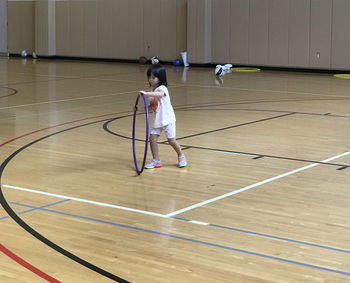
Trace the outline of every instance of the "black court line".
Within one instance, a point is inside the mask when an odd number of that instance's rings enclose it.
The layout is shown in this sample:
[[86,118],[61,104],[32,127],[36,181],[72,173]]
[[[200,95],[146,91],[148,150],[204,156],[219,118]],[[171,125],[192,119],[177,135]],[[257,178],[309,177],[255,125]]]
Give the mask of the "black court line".
[[[215,132],[222,131],[224,130],[252,124],[270,120],[279,118],[292,115],[296,113],[293,112],[291,113],[284,114],[277,116],[271,117],[253,121],[240,124],[238,124],[230,126],[217,129],[199,133],[191,135],[178,138],[175,139],[179,140],[197,136]],[[105,130],[111,134],[124,138],[128,139],[132,139],[133,138],[127,136],[116,133],[112,131],[108,128],[108,124],[119,118],[113,118],[106,122],[103,126],[104,130]],[[164,142],[157,142],[160,144],[164,144],[169,142],[166,141],[162,141]],[[135,140],[144,142],[146,140],[136,139]],[[139,115],[143,114],[144,113],[140,113]]]
[[[181,148],[185,150],[192,149],[196,149],[212,151],[225,152],[235,154],[256,156],[252,159],[259,159],[264,157],[278,159],[288,160],[309,163],[314,163],[339,167],[343,168],[341,170],[345,169],[350,166],[350,165],[336,163],[324,162],[288,157],[271,155],[256,153],[235,151],[223,149],[212,148],[196,146],[190,145],[180,144]],[[178,140],[214,132],[227,129],[246,125],[264,121],[265,120],[269,120],[291,115],[296,114],[295,112],[286,114],[272,117],[255,121],[240,124],[213,130],[196,134],[178,138],[175,138]],[[118,119],[119,118],[113,118],[104,123],[103,126],[104,130],[113,135],[123,138],[132,140],[132,138],[112,131],[108,128],[108,124]],[[168,144],[168,141],[161,141],[163,142],[158,142],[158,144]],[[145,139],[135,139],[141,142],[145,142]],[[144,113],[140,113],[139,116]],[[229,110],[228,108],[224,110]]]
[[249,125],[266,121],[276,119],[283,117],[289,116],[295,114],[294,112],[290,113],[289,113],[277,116],[266,118],[249,122],[239,124],[221,128],[204,132],[186,136],[178,138],[175,139],[179,140],[189,138],[202,135],[211,133],[225,130],[243,126],[248,125]]
[[261,155],[259,156],[252,158],[254,159],[259,159],[265,157]]
[[[107,132],[113,135],[123,138],[127,139],[132,140],[132,137],[127,136],[119,134],[110,130],[108,127],[109,124],[114,121],[118,119],[119,118],[113,118],[111,119],[110,119],[106,122],[103,124],[103,129]],[[143,139],[136,139],[135,137],[135,141],[145,142],[145,139],[141,140]],[[135,114],[138,115],[143,114],[141,113],[139,114]]]
[[[2,190],[1,185],[0,186],[0,202],[2,206],[8,214],[15,222],[32,235],[39,240],[63,255],[71,259],[95,272],[99,273],[99,274],[117,282],[124,283],[128,283],[130,282],[113,274],[87,261],[64,249],[51,241],[39,233],[30,226],[17,215],[9,205],[4,196]],[[5,159],[5,160],[0,166],[0,183],[1,184],[1,179],[5,168],[12,159],[21,152],[27,148],[43,140],[67,131],[99,123],[106,121],[111,119],[105,119],[97,121],[91,122],[79,125],[55,132],[35,140],[25,145],[18,149]],[[119,119],[133,115],[126,115],[116,118]]]
[[12,96],[18,93],[18,90],[17,90],[13,88],[2,86],[0,86],[0,88],[3,88],[7,90],[10,90],[11,92],[5,95],[0,96],[0,98],[4,98],[7,97]]
[[269,155],[261,154],[246,152],[233,151],[220,149],[210,148],[197,146],[185,145],[180,145],[189,148],[212,151],[225,152],[226,152],[234,154],[247,155],[258,156],[252,159],[258,159],[264,157],[287,160],[304,162],[307,163],[315,163],[323,165],[328,165],[340,167],[342,167],[337,170],[342,170],[348,168],[346,167],[350,167],[350,165],[334,163],[315,161],[311,160],[301,159],[288,157]]
[[343,170],[349,168],[350,166],[343,166],[337,169],[338,170]]
[[[281,110],[261,109],[257,109],[237,108],[211,108],[203,109],[204,107],[199,107],[202,109],[196,109],[191,107],[187,109],[181,107],[181,109],[175,109],[178,111],[200,111],[204,110],[209,111],[219,111],[217,110],[224,111],[236,111],[259,112],[280,113],[287,113],[303,115],[318,116],[324,116],[336,118],[350,118],[350,115],[342,115],[327,113],[326,114],[322,113],[303,112],[295,111]],[[206,106],[205,107],[216,107],[215,105],[212,106],[210,105]],[[225,104],[228,106],[231,104]]]

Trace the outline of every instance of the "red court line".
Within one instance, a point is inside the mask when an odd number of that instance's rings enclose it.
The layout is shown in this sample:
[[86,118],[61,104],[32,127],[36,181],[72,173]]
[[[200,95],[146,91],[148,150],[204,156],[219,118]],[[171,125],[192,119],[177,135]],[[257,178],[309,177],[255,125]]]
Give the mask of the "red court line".
[[37,275],[49,282],[58,283],[63,283],[52,277],[33,266],[21,258],[16,255],[1,244],[0,245],[0,251],[1,251],[10,258]]
[[6,142],[0,144],[0,148],[1,147],[18,139],[28,136],[32,134],[46,130],[57,127],[69,124],[86,120],[91,119],[100,118],[106,116],[114,115],[119,114],[130,113],[130,111],[125,111],[123,112],[106,114],[95,116],[84,118],[67,122],[51,126],[36,130],[28,133],[11,139],[6,141]]

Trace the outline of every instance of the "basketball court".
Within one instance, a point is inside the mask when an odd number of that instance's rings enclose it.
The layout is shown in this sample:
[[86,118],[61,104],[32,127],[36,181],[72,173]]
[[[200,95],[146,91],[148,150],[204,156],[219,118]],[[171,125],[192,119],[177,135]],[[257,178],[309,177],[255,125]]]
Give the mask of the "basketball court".
[[[188,167],[177,168],[177,157],[163,134],[159,140],[159,151],[164,167],[136,173],[133,159],[132,142],[133,109],[139,90],[149,90],[146,74],[148,65],[95,61],[0,58],[0,159],[1,194],[0,225],[0,278],[2,282],[162,282],[350,282],[350,96],[350,80],[334,77],[330,74],[262,70],[258,72],[232,72],[217,79],[212,68],[166,66],[170,93],[177,120],[177,139],[188,159]],[[138,162],[142,162],[145,144],[145,116],[141,110],[136,120],[136,151]],[[152,158],[149,149],[147,161]]]

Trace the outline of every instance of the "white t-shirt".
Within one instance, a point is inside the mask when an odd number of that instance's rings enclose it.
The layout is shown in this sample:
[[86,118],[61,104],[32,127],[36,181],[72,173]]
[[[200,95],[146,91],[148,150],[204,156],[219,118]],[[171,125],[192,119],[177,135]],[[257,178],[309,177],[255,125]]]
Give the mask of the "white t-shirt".
[[153,99],[157,99],[158,101],[158,107],[155,112],[154,114],[152,127],[155,128],[160,128],[175,122],[176,120],[174,111],[172,106],[171,103],[170,96],[167,87],[163,85],[161,85],[154,90],[155,92],[159,91],[163,91],[166,95],[159,98],[151,98]]

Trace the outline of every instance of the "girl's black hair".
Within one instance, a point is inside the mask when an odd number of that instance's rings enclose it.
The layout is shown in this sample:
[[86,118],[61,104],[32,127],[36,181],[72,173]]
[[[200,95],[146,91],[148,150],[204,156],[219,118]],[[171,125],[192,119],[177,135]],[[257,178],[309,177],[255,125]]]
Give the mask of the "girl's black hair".
[[159,64],[152,64],[149,68],[148,67],[147,74],[148,79],[151,75],[152,74],[159,79],[159,85],[162,85],[166,86],[168,85],[166,76],[166,72],[164,66],[163,66]]

